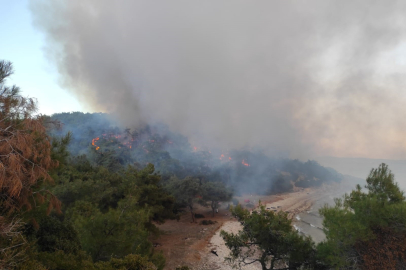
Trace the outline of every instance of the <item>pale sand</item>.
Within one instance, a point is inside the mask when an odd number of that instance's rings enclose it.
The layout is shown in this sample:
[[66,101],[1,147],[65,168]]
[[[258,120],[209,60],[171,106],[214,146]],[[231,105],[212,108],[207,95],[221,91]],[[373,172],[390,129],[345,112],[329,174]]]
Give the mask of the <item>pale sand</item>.
[[282,211],[289,212],[288,217],[292,219],[298,214],[305,211],[310,209],[313,203],[314,202],[327,195],[329,192],[326,188],[312,189],[308,188],[300,191],[279,195],[280,200],[271,203],[267,203],[265,206],[267,210],[271,211],[275,210],[278,211]]
[[[211,239],[206,249],[202,255],[202,263],[195,269],[200,270],[207,270],[211,269],[224,270],[233,270],[232,266],[227,263],[225,259],[229,254],[229,249],[225,245],[224,239],[220,236],[220,231],[223,230],[229,232],[238,233],[238,231],[242,229],[240,222],[236,221],[227,221],[223,225],[215,234]],[[257,264],[253,264],[241,267],[242,270],[258,270],[262,269],[259,263],[255,263]],[[210,251],[214,249],[218,256],[214,255]]]
[[[336,188],[334,185],[332,186],[323,187],[316,189],[312,189],[308,188],[295,192],[283,194],[279,195],[277,201],[265,204],[265,206],[270,211],[274,210],[281,211],[289,211],[288,217],[292,219],[301,212],[309,210],[314,202],[332,193]],[[206,250],[202,251],[202,261],[196,269],[201,270],[211,269],[228,270],[232,270],[233,268],[225,262],[225,257],[229,256],[229,250],[225,245],[224,241],[220,235],[220,231],[223,230],[229,232],[237,233],[242,227],[238,220],[226,221],[221,228],[215,233],[209,242]],[[254,270],[261,269],[259,263],[245,266],[242,267],[243,270]],[[213,255],[210,251],[215,249],[218,255],[219,256]]]

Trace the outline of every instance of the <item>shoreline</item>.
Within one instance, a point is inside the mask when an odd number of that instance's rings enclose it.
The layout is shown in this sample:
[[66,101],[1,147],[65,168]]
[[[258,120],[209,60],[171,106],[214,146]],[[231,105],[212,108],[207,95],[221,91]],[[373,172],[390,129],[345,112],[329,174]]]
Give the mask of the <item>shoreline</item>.
[[[229,251],[219,234],[221,230],[237,233],[242,228],[240,223],[230,214],[226,202],[219,207],[219,211],[213,218],[211,209],[199,206],[195,212],[205,215],[203,218],[214,220],[215,224],[205,226],[198,223],[191,223],[190,215],[182,215],[179,221],[172,220],[158,226],[163,233],[154,240],[157,251],[162,251],[167,259],[167,264],[164,269],[171,270],[184,265],[188,266],[196,270],[229,270],[233,269],[224,259],[229,255]],[[337,184],[327,185],[316,188],[295,189],[293,192],[270,195],[266,196],[262,195],[246,194],[235,198],[247,209],[252,210],[258,207],[260,201],[268,210],[285,211],[289,211],[289,217],[292,221],[292,225],[296,227],[302,234],[311,236],[315,242],[321,242],[324,238],[324,234],[321,230],[322,225],[322,221],[316,211],[326,203],[333,203],[333,198],[341,196],[344,192],[349,190],[344,181],[343,183]],[[253,264],[248,266],[242,267],[243,270],[251,270],[262,269]],[[218,256],[211,252],[214,248]]]
[[[322,187],[318,188],[307,188],[292,192],[277,195],[263,196],[257,196],[247,195],[239,197],[239,199],[250,198],[254,200],[249,203],[254,203],[256,198],[260,197],[262,198],[261,203],[269,211],[289,211],[288,216],[292,221],[292,225],[295,226],[295,217],[301,213],[307,211],[311,208],[315,201],[320,199],[327,195],[332,187]],[[220,235],[220,231],[224,230],[228,232],[237,233],[242,227],[239,221],[232,219],[234,220],[225,221],[209,240],[206,248],[202,251],[201,255],[202,260],[197,269],[204,270],[214,269],[221,270],[231,270],[235,268],[225,262],[225,259],[228,255],[230,251],[225,245],[224,241]],[[258,270],[262,269],[259,263],[252,264],[240,267],[243,270]],[[252,210],[257,209],[258,207],[259,199],[258,202]],[[218,256],[211,253],[212,250],[215,250]]]

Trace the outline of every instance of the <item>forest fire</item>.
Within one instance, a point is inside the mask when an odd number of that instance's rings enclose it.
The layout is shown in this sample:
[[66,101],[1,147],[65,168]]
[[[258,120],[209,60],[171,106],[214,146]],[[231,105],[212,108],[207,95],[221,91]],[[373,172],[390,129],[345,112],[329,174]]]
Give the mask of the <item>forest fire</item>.
[[96,145],[96,141],[97,141],[101,138],[98,137],[93,139],[92,140],[92,146],[95,146],[96,148],[95,147],[96,151],[100,149],[100,147]]
[[[162,140],[159,139],[159,137],[149,136],[142,139],[124,134],[120,134],[104,133],[100,136],[92,139],[91,143],[95,150],[98,151],[102,148],[106,151],[111,151],[111,146],[113,145],[119,149],[126,148],[132,150],[140,149],[142,151],[146,154],[152,153],[150,147],[159,147],[163,145],[163,144],[174,145],[174,142],[166,138]],[[222,163],[231,163],[234,159],[229,155],[228,151],[222,153],[218,156],[218,160]],[[200,147],[192,146],[191,152],[198,152],[202,151]],[[247,159],[242,159],[241,164],[247,167],[252,166],[245,160]],[[211,151],[206,151],[211,154]],[[240,159],[237,157],[233,157],[235,158]],[[133,143],[138,142],[135,144]]]
[[[151,152],[146,148],[153,147],[159,147],[164,145],[162,144],[172,145],[172,146],[176,144],[168,138],[160,138],[150,134],[147,134],[150,136],[140,136],[132,134],[127,130],[121,134],[118,134],[111,132],[102,133],[99,137],[92,139],[91,144],[95,150],[103,149],[104,150],[111,151],[113,147],[119,149],[125,148],[133,150],[137,149],[139,145],[143,151],[147,154]],[[195,153],[199,150],[197,147],[193,147]],[[143,145],[146,143],[147,145]]]
[[[132,145],[134,141],[134,139],[133,138],[129,139],[127,136],[123,136],[119,134],[109,134],[103,133],[101,137],[97,137],[91,140],[93,141],[91,142],[92,146],[94,146],[96,151],[98,151],[100,148],[101,147],[97,145],[97,143],[100,139],[101,138],[109,142],[110,142],[114,143],[114,139],[115,139],[121,143],[124,146],[130,149],[132,149]],[[121,149],[120,145],[118,148]]]
[[95,146],[96,146],[95,142],[99,140],[101,138],[98,137],[93,139],[92,140],[92,145]]
[[229,158],[227,159],[224,154],[221,154],[219,158],[219,160],[223,160],[230,161],[233,159],[231,157],[227,157]]

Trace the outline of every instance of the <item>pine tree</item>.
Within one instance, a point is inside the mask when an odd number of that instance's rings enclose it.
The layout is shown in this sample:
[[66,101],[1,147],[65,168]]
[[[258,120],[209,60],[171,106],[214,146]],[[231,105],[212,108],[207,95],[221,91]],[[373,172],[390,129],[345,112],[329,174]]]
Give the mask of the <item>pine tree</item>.
[[22,258],[25,242],[21,233],[23,222],[18,214],[19,211],[32,209],[36,205],[48,201],[48,213],[53,209],[59,209],[60,204],[56,197],[44,189],[37,189],[42,182],[52,180],[48,172],[49,170],[58,166],[58,162],[51,157],[52,153],[51,139],[47,136],[43,117],[32,115],[36,110],[36,104],[34,99],[21,96],[18,86],[5,86],[6,79],[13,74],[13,67],[11,63],[6,61],[0,61],[0,210],[0,269],[8,268],[18,263]]
[[394,180],[394,176],[385,164],[381,164],[377,169],[372,169],[366,181],[367,192],[363,192],[359,184],[350,194],[346,194],[342,199],[336,199],[334,207],[326,206],[319,211],[324,218],[323,222],[326,240],[318,246],[319,255],[326,265],[339,269],[403,269],[406,262],[406,213],[406,203],[404,195]]

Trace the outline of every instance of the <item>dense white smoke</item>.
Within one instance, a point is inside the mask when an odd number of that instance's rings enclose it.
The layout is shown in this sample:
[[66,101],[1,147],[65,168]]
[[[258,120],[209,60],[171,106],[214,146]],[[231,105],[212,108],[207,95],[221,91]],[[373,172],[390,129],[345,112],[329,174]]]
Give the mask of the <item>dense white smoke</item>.
[[126,126],[157,120],[203,144],[220,145],[224,147],[260,147],[270,153],[295,157],[322,155],[406,158],[405,129],[403,122],[406,118],[405,101],[404,61],[406,53],[402,48],[406,31],[406,1],[239,1],[208,0],[204,1],[176,0],[167,1],[115,0],[32,0],[31,7],[36,25],[47,35],[46,53],[59,69],[62,84],[76,95],[93,110],[115,113]]

